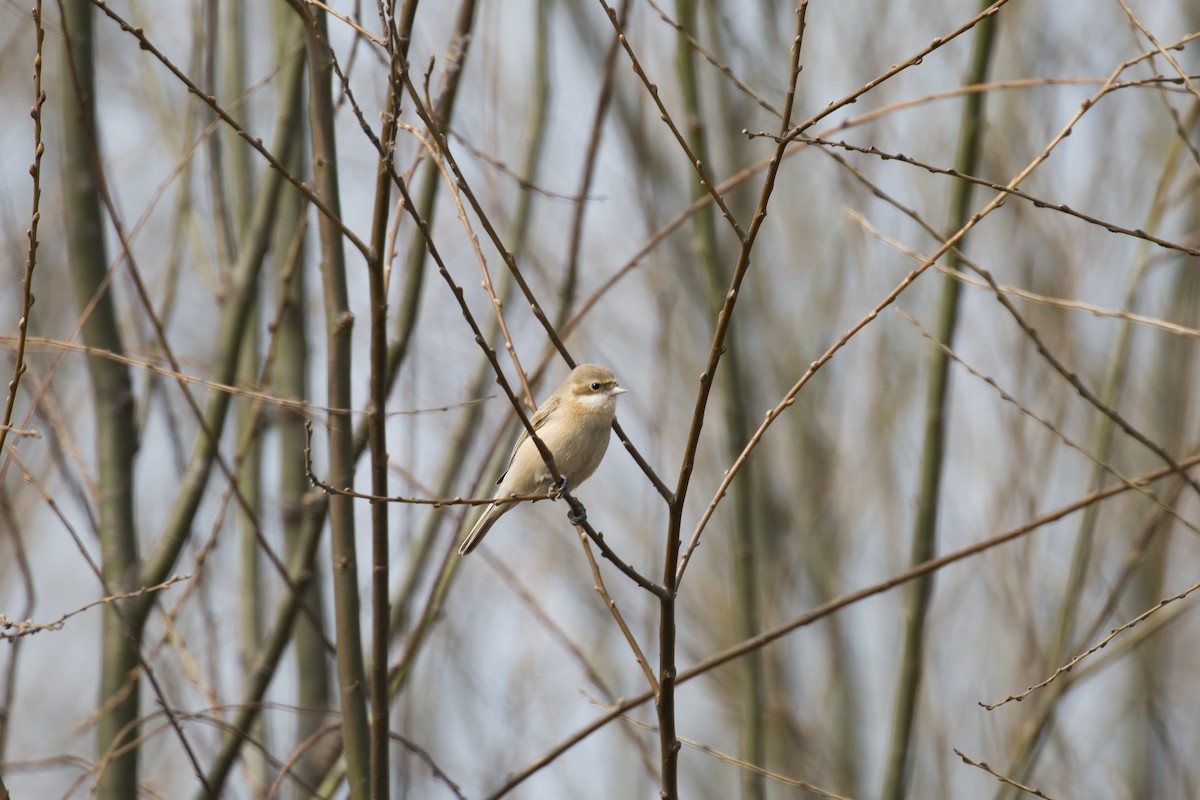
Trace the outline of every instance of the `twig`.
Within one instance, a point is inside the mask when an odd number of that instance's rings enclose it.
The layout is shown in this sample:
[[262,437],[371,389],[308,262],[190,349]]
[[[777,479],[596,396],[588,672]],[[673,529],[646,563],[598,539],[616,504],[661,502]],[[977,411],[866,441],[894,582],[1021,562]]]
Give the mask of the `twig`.
[[584,517],[582,521],[575,524],[577,528],[581,528],[600,550],[603,556],[640,587],[652,593],[661,600],[668,596],[667,588],[654,582],[642,575],[630,565],[623,561],[607,543],[602,532],[597,532],[586,518],[584,507],[569,491],[564,491],[561,496],[571,508],[573,514],[576,518]]
[[590,191],[598,159],[604,126],[614,89],[617,58],[624,37],[622,31],[628,19],[629,0],[621,0],[620,10],[617,14],[618,30],[609,46],[602,63],[602,76],[597,93],[583,159],[583,164],[570,224],[567,248],[566,266],[559,290],[561,301],[556,318],[556,327],[561,327],[575,302],[578,289],[579,263],[583,237],[585,213],[588,207],[586,198]]
[[1155,504],[1165,513],[1196,534],[1200,535],[1200,527],[1181,515],[1153,493],[1142,487],[1133,484],[1130,479],[1110,465],[1094,455],[1057,428],[1054,424],[1035,413],[1002,388],[991,376],[983,374],[964,361],[961,356],[923,327],[919,321],[897,307],[897,313],[916,328],[931,343],[971,375],[986,384],[999,394],[1001,399],[1017,408],[1021,413],[1029,417],[1045,428],[1067,446],[1079,453],[1105,472]]
[[[383,502],[432,506],[436,508],[461,505],[471,506],[488,505],[495,501],[495,497],[467,498],[458,497],[448,498],[439,498],[380,495],[332,486],[316,475],[312,460],[312,424],[305,420],[306,441],[305,454],[305,473],[311,484],[329,495],[343,496],[375,502]],[[527,495],[513,495],[510,499],[518,501],[535,502],[545,500],[555,500],[559,496],[557,492]]]
[[1166,606],[1181,600],[1200,589],[1200,583],[1196,583],[1176,594],[1161,600],[1156,604],[1131,620],[1113,629],[1093,647],[1075,656],[1044,680],[1032,685],[1018,695],[1010,695],[994,703],[977,703],[983,708],[990,711],[1013,701],[1020,702],[1034,692],[1049,685],[1060,676],[1070,671],[1087,657],[1104,648],[1119,635],[1144,621]]
[[428,751],[403,735],[393,732],[389,732],[389,737],[394,741],[398,742],[420,758],[430,769],[435,777],[447,786],[455,796],[461,800],[466,800],[460,788],[434,760]]
[[[71,341],[34,336],[29,336],[26,343],[32,348],[37,348],[77,353],[110,360],[145,370],[156,375],[168,377],[230,395],[260,401],[280,409],[296,412],[309,418],[318,414],[349,413],[355,416],[366,417],[370,411],[351,409],[338,409],[310,401],[278,396],[262,389],[239,386],[214,380],[205,376],[189,372],[180,372],[168,367],[161,366],[143,358],[139,358]],[[386,417],[411,416],[452,411],[491,400],[494,394],[469,400],[427,407],[391,410],[386,413]],[[16,345],[17,337],[9,335],[0,335],[0,345]],[[36,431],[13,428],[22,435],[37,435]],[[188,360],[180,357],[181,363]]]
[[[1178,251],[1195,256],[1200,256],[1200,248],[1195,247],[1161,238],[1140,229],[1131,229],[1073,209],[1063,203],[1054,203],[1037,197],[1014,187],[1002,185],[985,179],[965,174],[958,170],[938,166],[912,158],[901,153],[890,153],[873,146],[859,146],[843,141],[812,137],[801,137],[801,141],[816,145],[839,148],[844,150],[878,157],[888,161],[896,161],[923,169],[932,173],[944,175],[1003,192],[1028,201],[1039,209],[1048,209],[1060,212],[1115,233],[1145,240],[1164,248]],[[1113,89],[1109,86],[1091,99],[1089,103],[1094,103]]]
[[382,39],[368,31],[350,17],[339,12],[320,0],[303,0],[307,4],[319,8],[331,16],[339,20],[373,43],[382,47],[388,47],[388,40]]
[[723,63],[705,48],[701,44],[686,28],[670,16],[653,0],[647,0],[648,5],[653,9],[663,22],[672,28],[687,41],[689,46],[728,79],[740,91],[762,108],[778,119],[782,116],[781,112],[737,76],[730,66]]
[[1200,101],[1200,92],[1190,78],[1188,72],[1184,70],[1178,62],[1141,21],[1136,16],[1124,0],[1118,0],[1119,4],[1128,17],[1131,23],[1140,31],[1176,72],[1183,81],[1187,89],[1196,99]]
[[121,594],[107,596],[87,603],[56,618],[47,622],[35,623],[31,620],[13,620],[0,613],[0,639],[13,641],[20,637],[35,634],[44,630],[60,630],[68,619],[97,606],[113,603],[123,600],[140,597],[149,593],[162,591],[176,583],[191,579],[192,573],[176,575],[161,583],[151,586],[143,586],[136,590]]
[[460,192],[443,159],[441,151],[428,139],[421,137],[417,140],[428,150],[430,162],[437,167],[453,199],[458,217],[470,241],[482,274],[482,286],[491,303],[501,337],[518,376],[527,408],[536,411],[537,404],[534,399],[528,376],[522,365],[503,314],[503,305],[495,290],[483,251],[463,205]]
[[[300,779],[294,774],[294,769],[299,760],[323,738],[340,732],[341,725],[340,721],[319,727],[298,744],[276,771],[276,775],[266,794],[266,800],[273,800],[277,797],[285,778],[290,778],[297,781]],[[318,795],[314,790],[313,795]]]
[[[1161,319],[1116,309],[1107,308],[1084,302],[1045,295],[1007,284],[998,284],[996,288],[1006,294],[1034,303],[1060,309],[1084,312],[1099,317],[1112,318],[1138,325],[1154,328],[1173,335],[1190,338],[1200,338],[1200,330]],[[877,229],[858,211],[844,208],[844,213],[870,235],[919,263],[925,260],[924,255]],[[969,286],[994,291],[984,280],[938,263],[933,266],[942,274]],[[958,252],[957,256],[964,265],[974,268],[977,263]]]
[[[167,704],[165,692],[155,672],[142,652],[141,644],[133,629],[126,613],[119,602],[114,602],[111,606],[136,660],[149,683],[159,706],[179,740],[198,779],[203,787],[211,792],[190,742],[184,733],[178,714]],[[21,471],[23,478],[35,487],[73,541],[84,560],[95,576],[107,596],[116,596],[99,565],[91,555],[67,517],[46,488],[21,460],[14,447],[8,446],[8,452]]]
[[[796,787],[829,800],[851,800],[850,798],[823,789],[805,781],[776,773],[742,759],[721,751],[695,740],[679,736],[679,741],[683,744],[741,769],[755,773],[782,785]],[[627,714],[621,714],[620,719],[642,729],[657,732],[657,727]],[[594,705],[604,708],[610,707],[593,701]]]
[[697,173],[703,187],[718,207],[740,242],[746,242],[747,236],[715,187],[702,162],[697,157],[676,125],[659,95],[658,86],[650,81],[635,54],[626,37],[616,11],[604,0],[599,0],[630,60],[632,69],[642,82],[659,111],[661,120],[666,124],[686,156],[691,166]]
[[596,195],[583,196],[553,190],[537,184],[523,177],[501,159],[487,153],[470,141],[461,131],[450,129],[447,134],[454,139],[473,157],[487,164],[511,180],[521,189],[552,200],[571,203],[592,200],[601,200],[604,196]]
[[609,594],[604,583],[599,567],[591,551],[588,541],[588,536],[581,526],[577,525],[577,533],[592,572],[595,581],[594,588],[599,593],[632,650],[636,660],[643,672],[653,693],[657,696],[659,691],[659,685],[640,647],[625,621],[615,602]]
[[[42,140],[42,108],[47,98],[42,83],[44,29],[42,23],[42,3],[38,0],[32,11],[34,23],[35,48],[33,78],[34,102],[30,109],[33,125],[34,158],[28,169],[32,180],[32,192],[30,222],[26,232],[28,241],[25,270],[22,282],[21,314],[17,322],[18,332],[13,376],[8,385],[3,414],[0,420],[0,454],[4,453],[4,446],[11,427],[15,403],[21,379],[26,371],[25,348],[30,315],[34,302],[32,282],[37,260],[41,189],[41,164],[45,149]],[[0,480],[7,469],[7,460],[0,467]]]
[[994,777],[1002,783],[1009,785],[1040,798],[1044,800],[1053,800],[1053,798],[1039,790],[1028,786],[1006,777],[997,772],[985,762],[977,762],[968,757],[958,749],[954,747],[954,753],[960,757],[966,764],[981,769]]
[[[735,225],[740,243],[737,259],[717,316],[704,370],[701,374],[675,489],[669,508],[662,583],[668,595],[660,599],[659,650],[659,671],[660,689],[656,698],[663,766],[660,793],[664,800],[675,800],[678,796],[678,753],[680,745],[676,738],[675,691],[678,671],[676,661],[677,624],[675,600],[681,575],[679,560],[683,511],[695,465],[696,456],[717,369],[726,348],[725,344],[739,292],[751,262],[751,254],[765,220],[787,145],[780,140],[766,171],[749,228],[744,234]],[[802,0],[796,11],[796,29],[791,43],[788,81],[780,128],[782,134],[790,125],[801,64],[800,60],[806,26],[807,0]],[[650,86],[654,99],[658,102],[657,92]]]
[[33,429],[20,428],[10,425],[0,425],[0,430],[10,433],[18,438],[41,438],[42,434],[41,430]]

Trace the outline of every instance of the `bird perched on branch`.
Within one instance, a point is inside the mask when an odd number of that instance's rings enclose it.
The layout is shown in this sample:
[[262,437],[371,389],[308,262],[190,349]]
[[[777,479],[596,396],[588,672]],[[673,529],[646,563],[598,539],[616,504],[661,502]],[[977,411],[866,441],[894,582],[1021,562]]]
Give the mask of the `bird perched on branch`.
[[[561,491],[577,487],[597,469],[610,441],[610,430],[615,416],[617,396],[625,392],[608,368],[592,364],[581,364],[573,369],[564,381],[539,407],[531,420],[532,427],[550,452],[563,482],[556,487]],[[538,448],[526,428],[517,440],[505,471],[497,482],[498,488],[494,497],[459,548],[459,553],[464,556],[474,550],[496,521],[518,502],[507,498],[545,493],[552,488],[554,480]]]

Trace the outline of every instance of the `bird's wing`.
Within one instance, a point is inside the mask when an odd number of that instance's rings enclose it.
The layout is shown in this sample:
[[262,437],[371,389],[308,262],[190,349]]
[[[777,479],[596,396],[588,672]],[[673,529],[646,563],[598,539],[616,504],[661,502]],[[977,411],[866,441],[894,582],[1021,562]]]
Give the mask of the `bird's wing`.
[[[553,414],[560,404],[560,398],[552,395],[538,408],[530,421],[532,427],[535,431],[539,430],[552,418]],[[529,432],[524,427],[514,446],[504,471],[496,482],[497,486],[502,482],[512,464],[516,454],[524,442],[529,439]]]

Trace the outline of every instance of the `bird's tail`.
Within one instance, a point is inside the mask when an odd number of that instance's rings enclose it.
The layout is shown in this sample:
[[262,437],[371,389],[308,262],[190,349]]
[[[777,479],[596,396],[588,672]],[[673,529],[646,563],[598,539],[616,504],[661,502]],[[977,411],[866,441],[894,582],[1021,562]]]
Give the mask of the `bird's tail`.
[[513,502],[494,502],[486,506],[483,513],[461,545],[458,551],[461,557],[471,553],[479,544],[495,522],[508,510],[513,506]]

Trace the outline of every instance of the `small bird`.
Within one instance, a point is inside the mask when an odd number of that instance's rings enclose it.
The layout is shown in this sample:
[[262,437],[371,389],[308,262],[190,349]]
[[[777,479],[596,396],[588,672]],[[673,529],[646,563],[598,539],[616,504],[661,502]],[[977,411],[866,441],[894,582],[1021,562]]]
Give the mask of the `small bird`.
[[[531,419],[531,425],[553,456],[555,464],[563,480],[562,490],[576,487],[592,474],[599,465],[609,444],[611,426],[615,416],[617,396],[628,391],[619,386],[612,372],[603,366],[582,363],[574,368],[564,381],[539,407]],[[497,482],[499,487],[494,497],[459,548],[460,555],[465,556],[474,550],[495,522],[517,502],[505,498],[543,493],[550,490],[553,479],[540,452],[527,430],[523,430],[514,447],[506,469]]]

